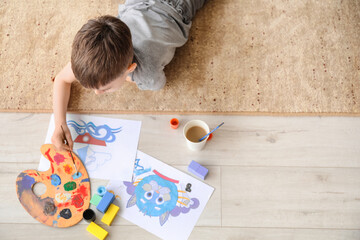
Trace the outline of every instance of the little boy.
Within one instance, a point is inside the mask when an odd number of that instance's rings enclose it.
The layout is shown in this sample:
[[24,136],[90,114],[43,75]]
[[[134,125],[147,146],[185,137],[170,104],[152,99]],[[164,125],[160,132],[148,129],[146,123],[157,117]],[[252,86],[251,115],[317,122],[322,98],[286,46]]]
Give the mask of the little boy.
[[[166,78],[163,69],[173,58],[176,48],[186,43],[191,25],[191,21],[197,10],[201,8],[207,0],[127,0],[124,5],[119,6],[119,18],[104,16],[90,20],[79,30],[74,39],[72,47],[71,60],[55,78],[53,94],[53,105],[55,120],[55,129],[51,140],[58,150],[72,150],[73,143],[70,132],[66,123],[66,114],[70,93],[71,83],[77,80],[86,88],[93,89],[96,94],[116,91],[125,81],[134,82],[141,90],[157,90],[163,88],[166,82]],[[63,144],[66,139],[69,145]]]

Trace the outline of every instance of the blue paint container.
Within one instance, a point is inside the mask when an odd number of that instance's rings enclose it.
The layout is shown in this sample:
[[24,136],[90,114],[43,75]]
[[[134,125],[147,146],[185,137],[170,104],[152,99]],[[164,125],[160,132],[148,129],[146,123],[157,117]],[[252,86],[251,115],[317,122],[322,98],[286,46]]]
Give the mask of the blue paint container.
[[99,196],[104,196],[104,195],[106,192],[106,188],[103,186],[99,186],[97,190],[97,192]]

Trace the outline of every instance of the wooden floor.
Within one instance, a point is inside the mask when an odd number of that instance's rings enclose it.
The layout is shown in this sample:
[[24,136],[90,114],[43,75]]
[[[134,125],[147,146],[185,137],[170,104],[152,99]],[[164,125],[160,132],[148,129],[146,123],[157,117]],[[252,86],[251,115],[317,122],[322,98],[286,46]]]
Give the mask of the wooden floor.
[[[195,239],[282,240],[286,239],[347,240],[360,240],[360,118],[342,117],[283,117],[196,115],[175,116],[161,115],[96,115],[143,121],[138,149],[185,172],[190,160],[196,160],[209,168],[209,174],[205,182],[216,189],[190,237]],[[51,114],[0,113],[0,124],[2,128],[0,135],[0,239],[95,239],[86,231],[87,223],[83,221],[76,226],[66,229],[57,229],[42,225],[32,218],[22,207],[17,199],[15,188],[15,179],[22,170],[37,168],[40,156],[39,148],[44,142]],[[182,128],[185,122],[192,119],[203,119],[212,129],[224,120],[224,126],[219,129],[201,152],[190,152],[186,147],[182,134]],[[105,227],[109,232],[109,239],[156,239],[158,238],[118,216],[111,227]],[[172,130],[169,125],[169,120],[173,117],[177,117],[181,124],[178,130]],[[93,191],[99,184],[107,184],[102,180],[91,180]]]

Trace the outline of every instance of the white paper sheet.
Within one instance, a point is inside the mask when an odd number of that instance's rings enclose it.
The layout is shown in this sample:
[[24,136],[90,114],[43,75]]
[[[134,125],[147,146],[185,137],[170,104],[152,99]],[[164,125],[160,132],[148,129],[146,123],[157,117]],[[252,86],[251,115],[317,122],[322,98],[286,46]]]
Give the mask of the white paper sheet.
[[[90,178],[109,179],[128,181],[132,180],[132,174],[137,151],[138,144],[141,126],[141,122],[137,121],[117,119],[112,118],[96,117],[88,115],[76,114],[67,114],[67,123],[71,133],[74,143],[73,150],[82,161],[87,169]],[[54,116],[52,114],[46,138],[45,143],[51,143],[51,138],[55,128],[54,121]],[[42,156],[40,160],[39,171],[46,171],[50,166],[49,161]]]
[[135,162],[134,175],[132,182],[117,181],[111,180],[107,187],[107,191],[112,191],[118,196],[115,201],[116,205],[120,206],[120,210],[119,214],[126,219],[132,222],[163,239],[174,239],[178,240],[187,239],[190,235],[196,223],[213,192],[214,188],[209,186],[202,182],[140,151],[138,151],[137,158]]

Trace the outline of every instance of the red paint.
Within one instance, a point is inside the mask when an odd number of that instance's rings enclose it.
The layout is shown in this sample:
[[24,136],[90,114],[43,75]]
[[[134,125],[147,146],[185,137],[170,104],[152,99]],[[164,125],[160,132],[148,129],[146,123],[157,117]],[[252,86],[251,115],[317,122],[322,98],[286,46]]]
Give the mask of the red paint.
[[54,155],[54,160],[56,163],[58,165],[63,162],[64,162],[65,157],[62,155],[58,153],[56,153],[55,157]]
[[82,196],[81,198],[81,194],[76,194],[78,195],[74,195],[72,198],[72,202],[71,205],[73,205],[77,208],[79,208],[83,206],[84,202]]
[[161,174],[156,170],[153,170],[154,173],[160,177],[168,181],[178,184],[180,182],[177,180],[175,180],[165,176]]
[[71,202],[67,202],[63,203],[60,203],[56,206],[60,208],[65,207],[69,207],[70,203]]
[[78,212],[82,212],[83,210],[83,208],[79,209],[77,209]]
[[94,138],[88,133],[83,134],[85,135],[79,135],[74,141],[74,142],[78,142],[81,143],[97,145],[102,146],[106,146],[106,145],[105,141],[99,140],[95,138]]
[[88,196],[88,192],[86,187],[83,185],[81,185],[76,191],[75,193],[77,193],[83,196],[84,198]]
[[47,179],[50,179],[50,176],[47,176]]
[[50,151],[50,147],[46,152],[45,154],[48,158],[51,164],[52,173],[54,173],[53,161],[49,153]]

